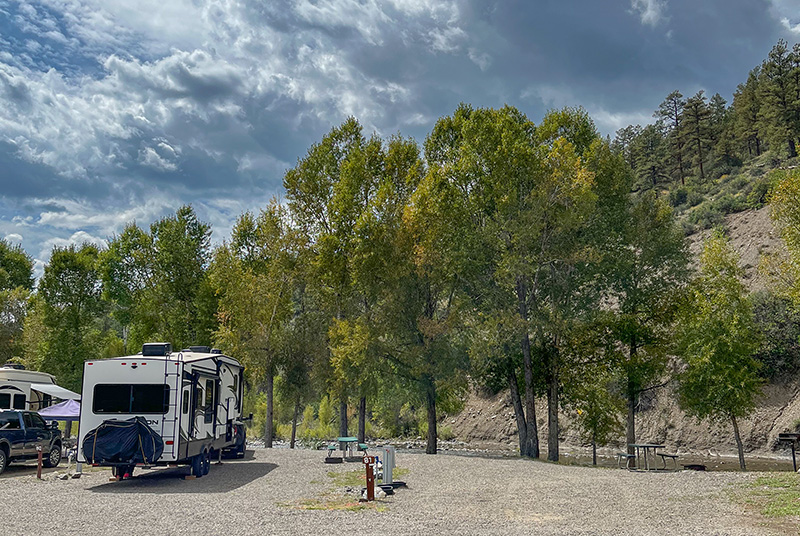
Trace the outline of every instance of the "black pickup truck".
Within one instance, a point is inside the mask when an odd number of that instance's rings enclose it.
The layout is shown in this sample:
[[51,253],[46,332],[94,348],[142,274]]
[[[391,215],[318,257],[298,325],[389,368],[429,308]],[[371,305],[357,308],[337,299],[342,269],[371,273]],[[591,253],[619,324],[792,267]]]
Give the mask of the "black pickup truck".
[[38,458],[38,447],[40,447],[43,455],[43,466],[48,467],[54,467],[60,462],[62,444],[61,433],[56,424],[48,426],[38,413],[30,411],[6,410],[0,410],[0,474],[4,471],[9,462],[16,461],[34,459]]

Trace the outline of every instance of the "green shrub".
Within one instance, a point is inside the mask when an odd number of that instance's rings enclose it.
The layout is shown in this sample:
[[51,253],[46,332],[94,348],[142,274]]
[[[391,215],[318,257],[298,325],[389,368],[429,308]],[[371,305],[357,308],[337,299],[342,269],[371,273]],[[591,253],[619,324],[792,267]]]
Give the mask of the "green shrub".
[[703,229],[707,229],[722,224],[724,220],[724,216],[717,208],[712,206],[708,203],[703,203],[689,213],[688,220],[698,228]]
[[671,206],[675,207],[679,206],[683,204],[687,201],[688,191],[684,187],[680,187],[673,190],[669,192],[669,202]]
[[687,201],[690,207],[694,207],[698,205],[704,201],[704,197],[699,192],[693,191],[688,194]]
[[445,425],[437,427],[437,434],[439,439],[446,441],[451,440],[455,438],[455,434],[450,426]]
[[715,200],[713,204],[715,210],[723,214],[728,214],[742,211],[748,208],[746,201],[738,196],[727,193]]

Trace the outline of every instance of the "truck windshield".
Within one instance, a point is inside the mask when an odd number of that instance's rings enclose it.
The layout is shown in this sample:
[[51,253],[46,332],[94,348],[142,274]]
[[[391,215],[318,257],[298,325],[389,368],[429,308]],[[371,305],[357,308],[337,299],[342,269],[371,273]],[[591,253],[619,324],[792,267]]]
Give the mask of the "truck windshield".
[[169,400],[169,386],[162,384],[99,384],[94,386],[93,407],[93,413],[154,414],[163,414],[167,412]]

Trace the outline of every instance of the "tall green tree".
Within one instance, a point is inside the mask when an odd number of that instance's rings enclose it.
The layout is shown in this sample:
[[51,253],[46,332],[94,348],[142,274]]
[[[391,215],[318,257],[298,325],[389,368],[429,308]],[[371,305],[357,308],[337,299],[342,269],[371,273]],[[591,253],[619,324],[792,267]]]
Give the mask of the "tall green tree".
[[216,301],[206,272],[210,259],[210,225],[199,220],[193,208],[187,205],[179,208],[174,215],[167,216],[151,224],[148,232],[131,223],[121,233],[110,240],[107,250],[101,254],[99,269],[103,282],[104,298],[112,304],[112,316],[121,323],[123,336],[128,351],[133,351],[145,342],[156,340],[170,341],[176,350],[191,345],[209,345],[215,326]]
[[706,243],[701,258],[700,275],[690,288],[688,299],[679,324],[679,350],[687,368],[681,373],[679,390],[681,404],[689,413],[700,419],[708,418],[730,422],[733,428],[741,470],[746,469],[742,442],[737,420],[751,413],[761,392],[762,381],[758,374],[758,362],[751,356],[758,348],[758,335],[754,321],[752,307],[742,280],[743,271],[738,265],[738,257],[721,231],[716,231]]
[[[453,235],[445,242],[453,247],[448,258],[464,265],[470,272],[458,268],[473,299],[479,300],[493,322],[502,324],[512,340],[499,341],[496,347],[508,353],[503,366],[512,394],[519,431],[522,456],[539,457],[539,446],[535,408],[536,395],[545,379],[541,371],[548,371],[550,407],[558,407],[558,361],[556,353],[536,352],[540,349],[552,350],[552,342],[562,335],[563,317],[560,268],[572,266],[576,249],[575,237],[593,206],[592,175],[582,164],[580,154],[597,137],[594,127],[581,110],[566,109],[553,112],[537,127],[515,108],[476,109],[462,104],[452,117],[441,118],[426,142],[425,151],[429,164],[430,189],[439,198],[447,227]],[[518,352],[521,357],[522,383],[512,357]],[[524,403],[516,398],[519,394],[513,387],[519,384],[524,385]],[[548,456],[558,457],[557,438]],[[557,434],[558,426],[550,411],[553,434]],[[548,355],[547,364],[538,358]]]
[[13,245],[3,239],[0,239],[0,290],[8,290],[20,288],[30,291],[33,287],[34,282],[33,273],[33,262],[30,256],[24,251],[20,245]]
[[656,187],[659,181],[669,180],[669,174],[665,163],[667,155],[667,143],[661,130],[657,125],[647,125],[633,141],[633,147],[632,151],[635,156],[634,163],[632,167],[637,177],[634,187],[638,189],[648,189],[648,187]]
[[39,283],[38,291],[43,303],[43,323],[47,330],[44,353],[40,368],[57,376],[61,385],[79,392],[84,360],[98,358],[100,350],[97,321],[104,311],[101,295],[101,283],[97,269],[98,249],[95,245],[85,244],[78,247],[72,245],[64,248],[54,247],[50,260]]
[[701,181],[705,180],[704,160],[708,154],[712,136],[711,125],[711,112],[702,89],[697,94],[687,99],[684,107],[682,127],[684,131],[684,140],[686,140],[687,153],[692,157],[698,168]]
[[676,167],[674,168],[678,178],[683,186],[685,184],[684,165],[684,129],[682,128],[683,114],[686,102],[681,93],[677,90],[670,93],[660,105],[654,115],[665,130],[669,147],[670,159]]
[[298,243],[288,224],[286,210],[274,200],[256,217],[249,213],[242,214],[234,227],[231,240],[216,251],[210,274],[211,283],[219,298],[219,326],[214,335],[217,344],[241,360],[245,366],[252,381],[264,387],[267,405],[264,436],[266,448],[271,448],[274,435],[274,380],[284,362],[281,358],[285,356],[289,341],[288,328],[292,313],[292,302]]
[[774,142],[774,148],[782,145],[786,148],[788,157],[792,158],[797,157],[796,142],[800,129],[798,122],[798,111],[797,90],[794,86],[795,82],[793,74],[794,65],[793,54],[785,40],[781,39],[773,48],[762,65],[759,88],[762,104],[760,108],[761,122]]
[[[383,170],[383,145],[379,137],[364,138],[361,125],[352,116],[341,125],[332,129],[321,141],[310,148],[306,156],[284,175],[284,184],[292,216],[305,236],[313,253],[314,265],[322,294],[331,317],[339,321],[352,320],[364,314],[370,304],[354,281],[354,268],[355,226],[376,192]],[[340,435],[348,436],[347,411],[349,394],[341,382],[332,382],[331,387],[340,402]],[[347,366],[350,360],[337,360],[338,365]]]
[[761,93],[759,89],[760,67],[757,67],[750,71],[746,82],[738,85],[734,94],[733,107],[735,114],[735,120],[734,127],[736,135],[746,146],[748,156],[759,156],[762,151],[763,136],[761,123],[759,119],[761,106]]
[[0,240],[0,364],[20,355],[22,350],[21,341],[24,320],[26,315],[28,298],[33,285],[33,262],[29,255],[18,245],[13,245],[4,240]]
[[624,218],[616,233],[608,233],[614,239],[607,243],[607,255],[604,259],[601,272],[611,303],[615,303],[611,330],[618,344],[610,348],[610,358],[620,378],[627,404],[627,427],[626,440],[628,444],[636,443],[636,413],[640,393],[659,384],[666,373],[667,355],[672,327],[677,311],[679,292],[689,277],[688,254],[683,234],[667,204],[650,191],[630,202],[622,213]]

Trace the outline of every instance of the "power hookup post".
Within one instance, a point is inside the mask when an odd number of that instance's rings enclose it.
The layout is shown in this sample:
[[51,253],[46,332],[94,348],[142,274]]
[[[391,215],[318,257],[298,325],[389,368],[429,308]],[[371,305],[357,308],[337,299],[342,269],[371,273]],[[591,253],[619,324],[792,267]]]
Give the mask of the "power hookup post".
[[363,456],[363,462],[366,468],[366,479],[367,501],[375,501],[375,476],[374,472],[375,462],[375,456]]

